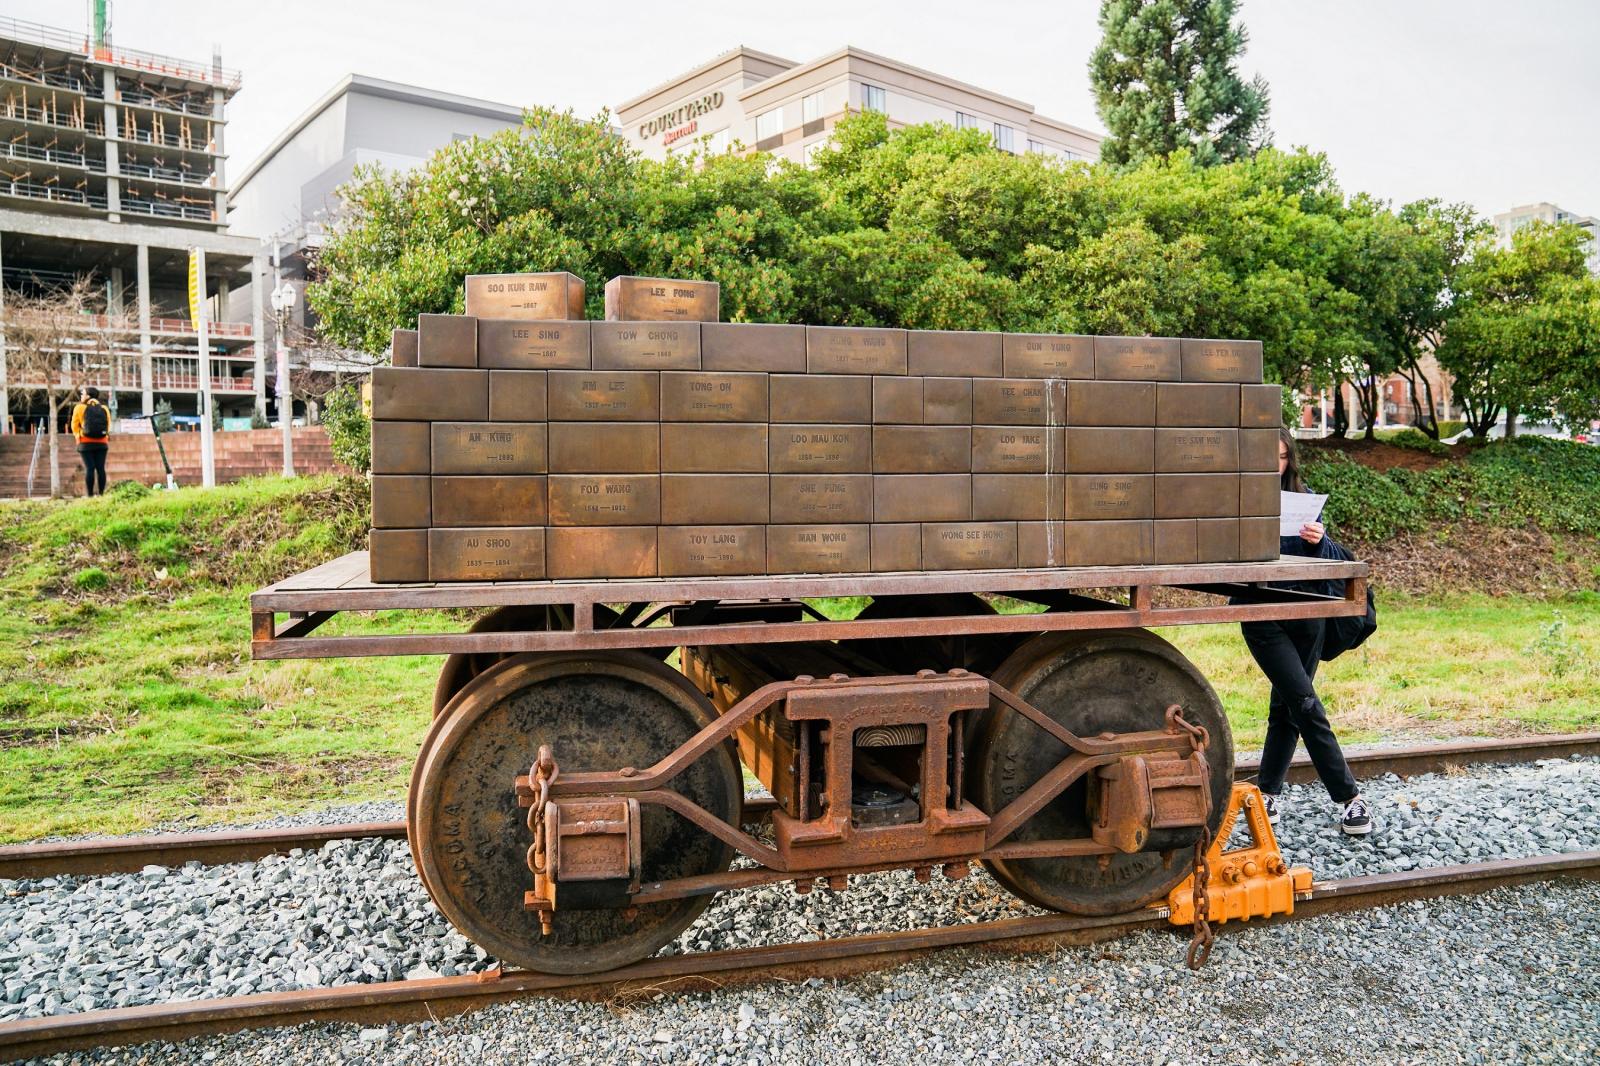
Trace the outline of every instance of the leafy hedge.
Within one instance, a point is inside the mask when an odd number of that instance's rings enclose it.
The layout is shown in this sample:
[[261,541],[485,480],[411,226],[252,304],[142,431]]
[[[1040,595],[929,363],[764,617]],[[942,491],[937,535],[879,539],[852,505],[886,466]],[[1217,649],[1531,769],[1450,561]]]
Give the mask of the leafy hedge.
[[1475,449],[1463,460],[1445,463],[1425,471],[1398,469],[1380,473],[1339,453],[1306,449],[1303,471],[1309,488],[1329,495],[1326,520],[1346,538],[1359,543],[1371,543],[1431,529],[1447,532],[1449,526],[1468,520],[1506,526],[1536,525],[1551,531],[1594,534],[1600,527],[1600,448],[1541,437],[1521,437]]

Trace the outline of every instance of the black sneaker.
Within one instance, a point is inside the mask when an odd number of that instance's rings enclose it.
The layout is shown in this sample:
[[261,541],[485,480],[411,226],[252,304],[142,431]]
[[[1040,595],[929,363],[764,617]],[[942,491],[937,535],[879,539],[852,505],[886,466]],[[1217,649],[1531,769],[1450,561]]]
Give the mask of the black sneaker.
[[1263,809],[1268,818],[1270,823],[1276,826],[1279,816],[1284,804],[1281,794],[1262,792],[1261,794]]
[[1364,798],[1358,795],[1345,804],[1340,824],[1342,831],[1347,835],[1357,836],[1369,834],[1373,826],[1371,810]]

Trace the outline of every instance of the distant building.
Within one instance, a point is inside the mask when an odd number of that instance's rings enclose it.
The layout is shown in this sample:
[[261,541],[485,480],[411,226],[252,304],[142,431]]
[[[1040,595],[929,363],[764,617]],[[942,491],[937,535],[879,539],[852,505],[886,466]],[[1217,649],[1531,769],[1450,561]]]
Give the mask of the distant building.
[[1590,238],[1586,248],[1588,268],[1591,274],[1600,275],[1600,221],[1594,217],[1578,215],[1547,202],[1516,207],[1495,215],[1493,219],[1497,243],[1502,247],[1509,247],[1513,233],[1537,221],[1549,224],[1570,223],[1587,232]]
[[[344,78],[281,133],[235,182],[228,198],[231,231],[263,238],[272,268],[268,287],[287,280],[298,292],[287,332],[293,367],[331,370],[350,369],[338,352],[313,347],[308,343],[316,321],[305,300],[309,258],[322,244],[326,224],[338,210],[336,188],[351,179],[357,167],[375,163],[392,172],[404,172],[422,165],[435,150],[456,141],[521,126],[523,108],[352,74]],[[275,319],[268,322],[269,333],[275,335]]]
[[[215,56],[206,64],[120,47],[101,29],[87,34],[0,17],[0,300],[39,294],[86,275],[103,289],[112,319],[126,318],[131,328],[111,330],[104,319],[86,322],[85,336],[115,337],[109,357],[86,339],[81,349],[64,352],[86,383],[100,386],[116,418],[149,413],[164,399],[179,416],[199,411],[199,338],[188,311],[187,250],[198,245],[206,251],[206,294],[214,301],[211,374],[216,406],[225,415],[248,416],[265,401],[260,342],[263,308],[257,303],[229,316],[230,293],[246,286],[266,265],[259,243],[226,233],[225,108],[242,81]],[[5,406],[0,432],[38,427],[46,410],[39,382],[8,375],[0,337],[0,394]]]
[[876,111],[886,114],[890,129],[938,120],[959,128],[979,128],[990,135],[997,149],[1015,153],[1034,152],[1064,159],[1098,159],[1101,136],[1091,130],[1037,114],[1031,104],[850,46],[803,64],[741,46],[618,105],[614,112],[623,138],[648,158],[661,159],[674,151],[704,147],[716,153],[737,144],[805,163],[829,140],[831,130],[848,111]]

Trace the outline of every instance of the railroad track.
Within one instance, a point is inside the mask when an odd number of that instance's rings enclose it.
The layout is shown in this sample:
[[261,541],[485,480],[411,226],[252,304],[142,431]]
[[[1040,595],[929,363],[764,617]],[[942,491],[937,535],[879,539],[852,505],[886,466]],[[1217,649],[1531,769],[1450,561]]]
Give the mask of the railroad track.
[[[0,847],[0,878],[83,876],[137,872],[147,865],[178,866],[194,861],[209,865],[253,860],[298,849],[312,850],[337,839],[404,838],[407,832],[403,821],[206,833],[168,834]],[[1494,739],[1385,748],[1349,755],[1348,760],[1357,778],[1375,778],[1391,773],[1403,778],[1475,764],[1496,762],[1527,763],[1541,759],[1600,754],[1600,732],[1500,740]],[[1314,781],[1315,773],[1303,755],[1292,764],[1290,782]],[[1257,768],[1253,759],[1238,764],[1236,774],[1243,779],[1253,777]],[[771,805],[758,802],[746,805],[746,817],[760,817]]]
[[[186,1039],[202,1035],[321,1021],[375,1023],[410,1022],[457,1014],[526,995],[595,999],[711,989],[761,981],[836,978],[895,965],[938,950],[965,946],[1027,953],[1115,938],[1143,930],[1170,928],[1164,907],[1106,917],[1038,916],[797,944],[657,957],[600,975],[563,976],[499,970],[477,975],[342,986],[86,1012],[0,1024],[0,1057],[7,1061],[89,1048]],[[1308,897],[1296,902],[1294,914],[1264,920],[1278,922],[1422,899],[1484,892],[1496,888],[1563,879],[1600,880],[1600,851],[1441,867],[1314,883]],[[1215,927],[1225,934],[1255,921]]]
[[[413,1021],[469,1011],[501,1001],[530,995],[590,999],[719,988],[738,984],[837,977],[886,968],[938,950],[963,947],[1028,952],[1115,938],[1143,930],[1172,927],[1163,907],[1106,917],[1043,915],[796,944],[702,952],[654,958],[600,975],[563,976],[500,970],[466,976],[361,984],[82,1012],[0,1024],[0,1060],[9,1061],[59,1052],[320,1021],[376,1023]],[[404,836],[403,823],[365,824],[39,845],[0,849],[0,876],[109,873],[154,863],[235,862],[343,838]],[[1442,867],[1317,882],[1285,920],[1558,879],[1600,880],[1600,852],[1582,852]],[[1472,763],[1517,762],[1600,752],[1600,733],[1566,737],[1384,749],[1351,757],[1358,777],[1409,776]],[[1218,931],[1231,932],[1243,923],[1227,923]],[[1238,768],[1243,776],[1255,770],[1247,762]]]

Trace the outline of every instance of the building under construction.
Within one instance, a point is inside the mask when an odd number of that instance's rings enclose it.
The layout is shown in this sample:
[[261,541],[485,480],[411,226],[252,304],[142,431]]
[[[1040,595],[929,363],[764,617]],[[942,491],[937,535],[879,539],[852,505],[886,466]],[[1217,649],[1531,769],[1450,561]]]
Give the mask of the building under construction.
[[[223,68],[218,55],[207,65],[126,48],[111,41],[104,0],[99,0],[84,33],[0,18],[0,272],[6,302],[59,288],[82,276],[94,283],[98,315],[86,316],[83,349],[61,353],[73,383],[98,385],[127,430],[164,400],[180,418],[200,413],[199,334],[189,311],[188,264],[191,248],[205,251],[211,383],[218,412],[235,418],[268,411],[262,354],[264,290],[265,255],[258,240],[226,233],[225,107],[241,86],[238,73]],[[9,372],[0,346],[0,394],[6,398],[5,431],[37,429],[47,408],[29,371]],[[230,291],[248,286],[253,297],[235,321],[226,320]]]

